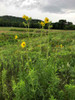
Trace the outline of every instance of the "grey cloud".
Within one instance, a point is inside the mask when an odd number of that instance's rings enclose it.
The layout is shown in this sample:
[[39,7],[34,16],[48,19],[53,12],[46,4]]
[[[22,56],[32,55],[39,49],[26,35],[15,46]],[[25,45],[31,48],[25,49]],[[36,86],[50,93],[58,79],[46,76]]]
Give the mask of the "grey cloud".
[[31,9],[38,8],[40,11],[54,13],[66,13],[67,11],[71,12],[75,12],[75,0],[6,0],[8,1],[4,0],[0,0],[0,2],[2,2],[7,5],[15,5],[13,6],[21,8],[25,9],[23,8],[27,9]]
[[72,11],[73,10],[74,12],[75,8],[75,0],[46,0],[46,4],[47,4],[46,6],[44,2],[43,4],[43,0],[39,0],[42,1],[40,3],[40,7],[39,7],[42,11],[46,12],[59,13],[66,13],[66,11],[71,10]]

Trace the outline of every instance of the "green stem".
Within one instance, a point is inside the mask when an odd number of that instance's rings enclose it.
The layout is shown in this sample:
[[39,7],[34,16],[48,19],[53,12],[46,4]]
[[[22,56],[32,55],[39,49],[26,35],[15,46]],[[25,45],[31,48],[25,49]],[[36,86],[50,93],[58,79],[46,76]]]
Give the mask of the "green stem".
[[42,41],[41,42],[42,38],[42,32],[43,28],[42,26],[41,33],[40,39],[41,37],[40,44],[40,56],[41,54],[41,49],[42,45],[41,47]]
[[47,54],[47,58],[48,60],[49,48],[49,26],[48,29],[48,45]]

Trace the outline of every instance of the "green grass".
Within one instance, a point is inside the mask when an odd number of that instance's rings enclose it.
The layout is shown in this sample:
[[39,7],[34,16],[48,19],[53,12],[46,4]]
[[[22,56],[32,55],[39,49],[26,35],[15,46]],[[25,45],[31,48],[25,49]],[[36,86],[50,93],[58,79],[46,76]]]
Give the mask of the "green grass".
[[[75,31],[59,30],[42,30],[41,32],[41,29],[29,29],[29,33],[27,29],[22,28],[4,27],[0,27],[0,100],[75,100]],[[24,48],[20,47],[22,42],[26,42],[26,47]],[[19,36],[17,40],[15,40],[15,35]],[[60,46],[62,43],[62,47]]]

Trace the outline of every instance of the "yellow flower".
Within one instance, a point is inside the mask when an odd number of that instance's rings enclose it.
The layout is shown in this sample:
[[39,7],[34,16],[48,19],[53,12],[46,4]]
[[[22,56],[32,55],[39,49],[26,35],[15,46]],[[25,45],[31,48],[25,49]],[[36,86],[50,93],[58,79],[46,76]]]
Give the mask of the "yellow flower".
[[40,23],[42,24],[40,25],[45,26],[45,23],[43,22]]
[[29,16],[24,15],[23,16],[22,18],[26,20],[30,19],[27,17]]
[[21,46],[23,49],[26,45],[26,43],[24,42],[23,43],[22,41]]
[[61,43],[60,47],[62,48],[63,46]]
[[25,16],[25,20],[28,20],[29,19],[28,16]]
[[21,18],[25,19],[26,15],[22,15],[24,16]]
[[16,35],[15,38],[16,39],[19,37]]
[[48,22],[49,24],[49,19],[46,17],[44,21],[46,25]]

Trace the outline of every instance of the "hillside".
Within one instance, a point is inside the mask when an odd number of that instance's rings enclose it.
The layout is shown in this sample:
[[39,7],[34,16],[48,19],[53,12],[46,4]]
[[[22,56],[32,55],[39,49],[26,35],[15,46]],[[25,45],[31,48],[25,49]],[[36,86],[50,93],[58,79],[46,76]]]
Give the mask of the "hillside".
[[[8,15],[4,16],[0,16],[0,26],[6,26],[19,27],[24,27],[23,22],[24,21],[26,21],[20,17],[10,16],[6,16]],[[29,25],[32,26],[36,26],[34,25],[33,24],[35,24],[41,21],[42,20],[36,19],[32,19],[31,24],[33,25]],[[36,27],[34,27],[34,28],[35,28]]]

